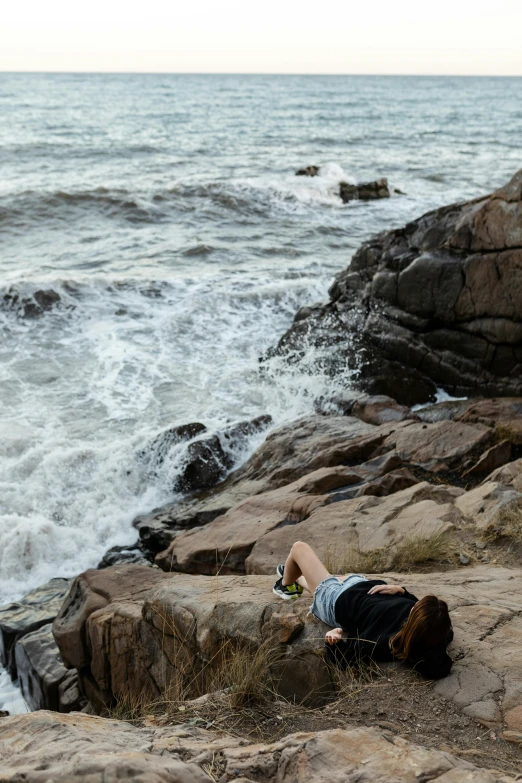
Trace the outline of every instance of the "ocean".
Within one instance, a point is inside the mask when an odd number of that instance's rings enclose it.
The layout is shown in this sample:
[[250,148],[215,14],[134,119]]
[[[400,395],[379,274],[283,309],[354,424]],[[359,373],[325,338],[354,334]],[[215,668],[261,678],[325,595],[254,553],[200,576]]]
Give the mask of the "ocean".
[[[0,604],[15,599],[54,576],[70,576],[96,565],[109,546],[130,544],[137,538],[131,524],[136,515],[173,500],[173,476],[183,463],[183,451],[153,476],[137,454],[155,435],[172,425],[199,420],[216,432],[228,423],[270,413],[276,425],[312,411],[316,397],[350,386],[351,367],[335,380],[324,376],[312,352],[295,368],[274,359],[260,371],[259,356],[285,332],[299,306],[324,300],[335,273],[348,265],[355,249],[375,232],[398,226],[430,209],[486,193],[505,182],[522,164],[522,78],[178,75],[0,74],[0,396]],[[363,181],[383,177],[404,193],[386,200],[341,204],[339,181]],[[43,289],[59,295],[51,308],[39,313],[32,296]],[[319,178],[295,177],[296,169],[311,164],[322,166]],[[244,460],[260,440],[258,435],[245,444],[236,461]]]

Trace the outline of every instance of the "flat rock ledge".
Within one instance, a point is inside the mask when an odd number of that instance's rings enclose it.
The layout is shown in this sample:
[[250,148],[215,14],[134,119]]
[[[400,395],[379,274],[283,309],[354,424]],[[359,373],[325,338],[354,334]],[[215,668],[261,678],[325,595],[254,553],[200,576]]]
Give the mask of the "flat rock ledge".
[[0,783],[104,783],[121,780],[143,783],[206,783],[210,781],[248,783],[310,783],[413,783],[433,781],[440,783],[507,783],[515,779],[497,772],[485,770],[443,751],[429,750],[386,732],[361,728],[292,734],[273,744],[250,744],[226,734],[208,731],[188,725],[164,728],[136,728],[127,723],[77,713],[66,715],[42,711],[33,714],[2,719],[0,725]]
[[[274,664],[281,694],[292,700],[316,703],[332,692],[332,672],[323,659],[325,627],[307,612],[310,600],[304,597],[294,602],[283,602],[272,595],[273,576],[212,577],[169,574],[135,565],[88,571],[77,578],[52,628],[65,666],[78,669],[80,688],[98,713],[119,697],[155,700],[167,694],[173,683],[198,683],[198,677],[220,653],[225,643],[252,652],[269,643],[277,652]],[[522,733],[522,570],[483,565],[459,571],[414,575],[383,574],[384,579],[405,585],[419,597],[434,592],[448,602],[456,637],[449,651],[455,661],[451,674],[434,685],[438,693],[451,701],[466,714],[500,730]]]

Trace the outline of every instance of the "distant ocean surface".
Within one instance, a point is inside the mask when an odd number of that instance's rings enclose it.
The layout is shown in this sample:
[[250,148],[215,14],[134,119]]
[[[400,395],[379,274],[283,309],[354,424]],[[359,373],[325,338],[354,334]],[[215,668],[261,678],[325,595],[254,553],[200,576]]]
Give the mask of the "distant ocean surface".
[[[172,464],[160,476],[150,477],[135,455],[151,438],[168,426],[198,419],[215,431],[230,422],[270,412],[277,424],[311,411],[315,397],[332,389],[332,383],[304,364],[291,372],[275,361],[260,375],[258,356],[281,336],[300,306],[324,299],[335,272],[346,266],[360,243],[379,230],[396,227],[430,209],[492,191],[522,166],[522,79],[492,78],[0,74],[0,396],[0,603],[11,600],[55,576],[70,576],[97,563],[108,547],[134,542],[133,517],[172,499]],[[385,176],[406,194],[387,200],[343,205],[337,194],[341,179],[362,181]],[[26,318],[20,302],[42,289],[58,292],[61,301],[39,318]],[[295,177],[297,168],[311,164],[321,165],[322,177]],[[350,385],[349,368],[336,384]],[[253,440],[237,458],[242,460],[255,445]]]

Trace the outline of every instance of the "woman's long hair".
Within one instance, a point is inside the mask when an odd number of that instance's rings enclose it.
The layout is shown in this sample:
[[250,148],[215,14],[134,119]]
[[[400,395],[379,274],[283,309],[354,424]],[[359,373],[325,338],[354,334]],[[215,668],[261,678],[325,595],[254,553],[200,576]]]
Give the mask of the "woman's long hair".
[[429,595],[424,597],[415,604],[402,628],[390,638],[390,647],[394,656],[400,660],[406,660],[415,649],[432,647],[445,642],[451,629],[451,623],[447,603],[433,595]]

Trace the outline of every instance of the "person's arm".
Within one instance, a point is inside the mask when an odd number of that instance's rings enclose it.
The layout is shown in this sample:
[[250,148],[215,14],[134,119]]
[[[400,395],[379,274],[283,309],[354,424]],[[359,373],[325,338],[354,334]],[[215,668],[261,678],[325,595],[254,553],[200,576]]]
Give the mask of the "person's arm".
[[376,585],[369,590],[368,593],[370,595],[380,594],[389,595],[400,595],[414,602],[418,602],[418,598],[411,593],[404,587],[396,585],[383,584],[379,585]]

